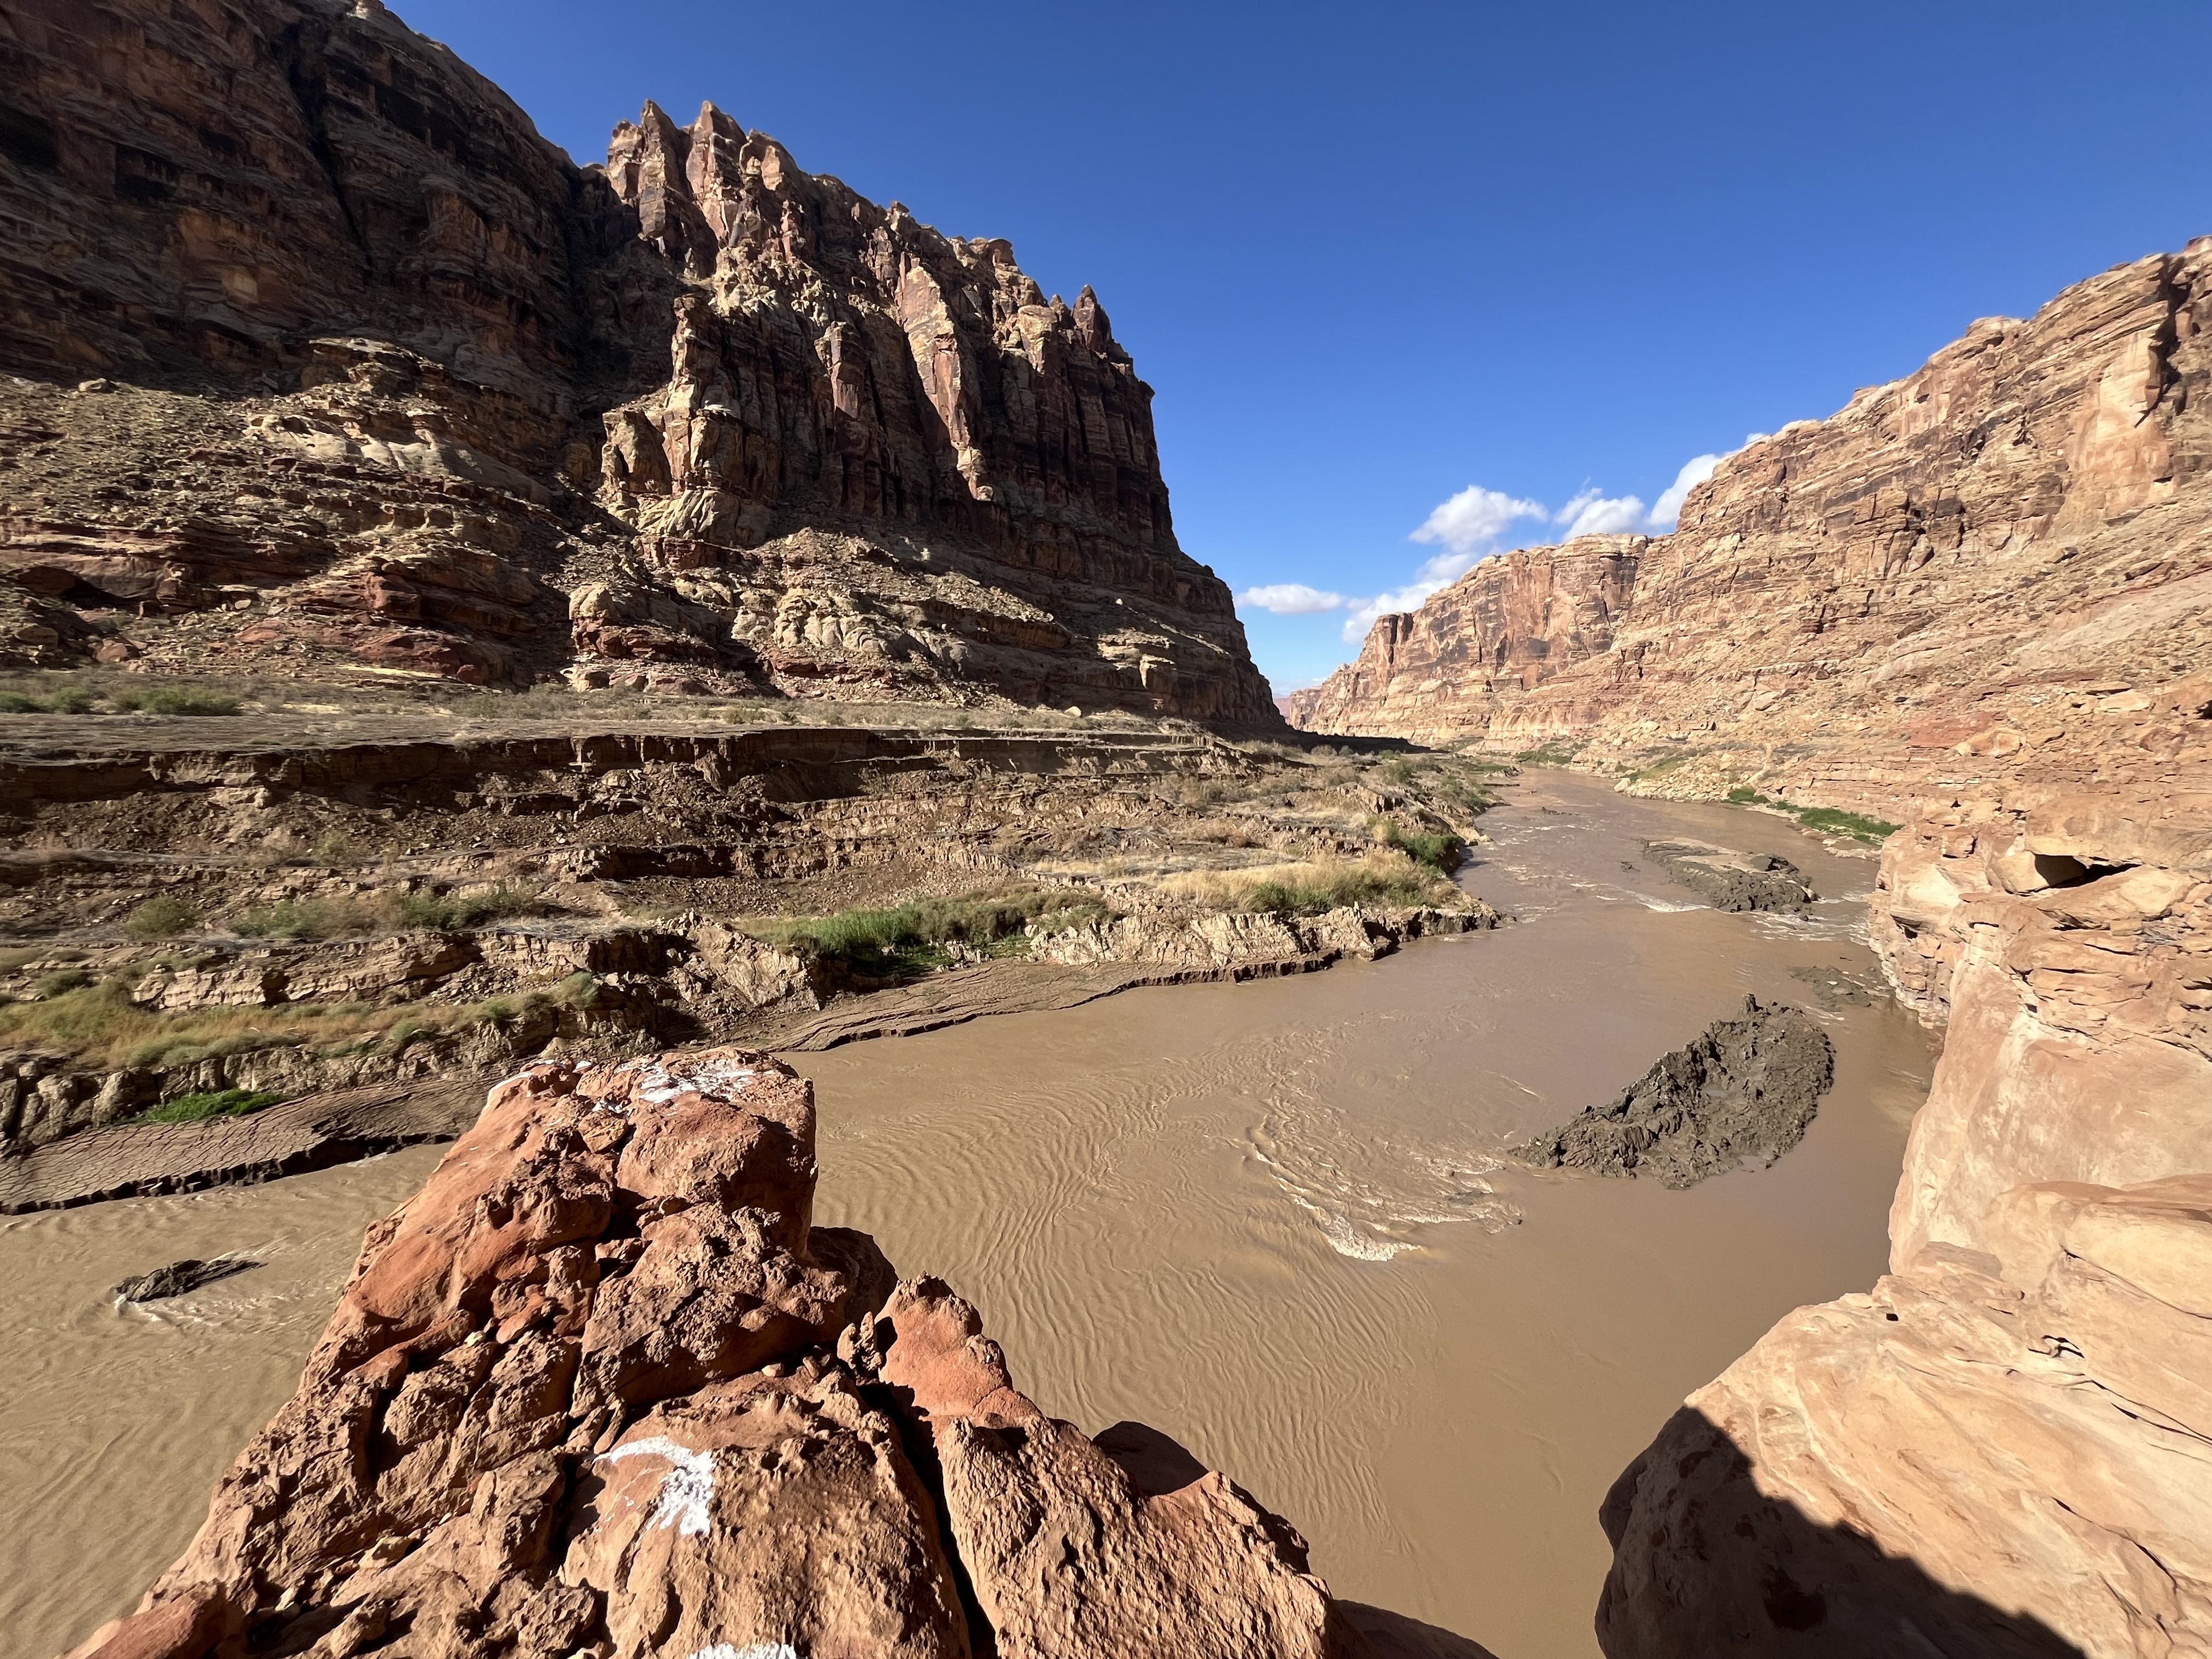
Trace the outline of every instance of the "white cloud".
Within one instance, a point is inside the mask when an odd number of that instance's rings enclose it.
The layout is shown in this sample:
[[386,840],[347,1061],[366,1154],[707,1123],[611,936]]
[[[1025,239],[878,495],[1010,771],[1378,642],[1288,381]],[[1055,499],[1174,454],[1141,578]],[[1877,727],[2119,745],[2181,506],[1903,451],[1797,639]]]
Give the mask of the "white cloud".
[[1344,595],[1319,590],[1298,582],[1257,586],[1248,589],[1238,596],[1238,603],[1279,615],[1310,615],[1340,610],[1351,602]]
[[1437,507],[1410,538],[1416,542],[1447,546],[1455,553],[1479,555],[1516,519],[1549,517],[1540,502],[1507,496],[1503,493],[1472,485]]
[[1668,532],[1674,528],[1683,505],[1691,489],[1710,479],[1724,455],[1718,453],[1707,453],[1695,457],[1681,466],[1674,483],[1659,496],[1651,511],[1650,520],[1653,528]]
[[1384,613],[1413,611],[1428,598],[1455,582],[1492,550],[1480,550],[1435,555],[1420,567],[1413,581],[1402,587],[1363,599],[1346,600],[1349,612],[1342,631],[1346,643],[1360,644],[1377,617]]
[[1410,536],[1412,541],[1443,546],[1447,550],[1427,559],[1407,585],[1366,599],[1347,599],[1343,637],[1348,644],[1360,644],[1377,617],[1389,612],[1410,611],[1458,579],[1480,560],[1496,550],[1495,543],[1518,519],[1547,520],[1551,514],[1542,503],[1472,484],[1437,506]]
[[[1347,643],[1358,646],[1380,615],[1414,609],[1499,549],[1496,544],[1516,521],[1529,518],[1564,526],[1561,540],[1589,535],[1673,531],[1689,490],[1710,478],[1729,452],[1698,455],[1687,462],[1648,513],[1639,495],[1607,496],[1596,486],[1585,486],[1554,513],[1540,502],[1472,485],[1436,507],[1410,539],[1448,549],[1425,562],[1409,584],[1369,598],[1349,598],[1291,584],[1248,589],[1242,601],[1283,614],[1308,614],[1341,608],[1346,612],[1342,635]],[[1745,440],[1746,447],[1769,434],[1750,434]]]
[[1636,495],[1607,499],[1595,489],[1588,489],[1577,495],[1555,516],[1554,521],[1566,525],[1565,539],[1586,535],[1628,533],[1644,527],[1644,503]]

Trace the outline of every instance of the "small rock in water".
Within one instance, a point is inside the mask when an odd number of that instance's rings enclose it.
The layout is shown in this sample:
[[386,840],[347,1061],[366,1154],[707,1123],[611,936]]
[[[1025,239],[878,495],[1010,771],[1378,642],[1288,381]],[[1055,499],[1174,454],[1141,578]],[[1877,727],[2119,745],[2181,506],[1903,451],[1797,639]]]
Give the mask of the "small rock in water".
[[1794,863],[1775,854],[1753,854],[1692,842],[1654,842],[1644,844],[1645,856],[1660,866],[1673,880],[1695,893],[1715,908],[1729,911],[1801,912],[1818,896]]
[[1801,1009],[1747,998],[1742,1018],[1719,1020],[1692,1043],[1662,1058],[1644,1078],[1609,1103],[1588,1109],[1553,1131],[1510,1151],[1510,1156],[1540,1167],[1575,1166],[1613,1176],[1653,1176],[1668,1188],[1686,1188],[1753,1158],[1770,1165],[1800,1142],[1833,1077],[1833,1048],[1826,1033]]
[[1860,979],[1839,969],[1821,966],[1797,965],[1789,969],[1792,976],[1808,984],[1824,1007],[1832,1010],[1844,1005],[1861,1007],[1874,1006],[1887,995],[1879,987],[1871,987]]
[[258,1267],[261,1263],[241,1258],[219,1258],[210,1261],[184,1259],[125,1281],[113,1288],[113,1294],[125,1302],[147,1302],[176,1297],[222,1278]]

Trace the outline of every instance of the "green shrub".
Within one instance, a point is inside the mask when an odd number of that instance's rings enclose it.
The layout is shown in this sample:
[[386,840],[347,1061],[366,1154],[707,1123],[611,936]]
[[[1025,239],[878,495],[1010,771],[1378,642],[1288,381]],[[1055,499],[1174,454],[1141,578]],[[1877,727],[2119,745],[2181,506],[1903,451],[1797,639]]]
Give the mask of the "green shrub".
[[503,884],[482,891],[454,895],[416,892],[399,896],[392,913],[403,926],[434,931],[457,931],[478,927],[488,921],[508,916],[533,914],[540,904],[538,890],[516,884]]
[[247,911],[231,924],[234,932],[246,937],[320,939],[355,934],[416,930],[447,932],[465,930],[501,917],[534,913],[541,902],[537,890],[513,884],[471,893],[447,894],[423,891],[285,901]]
[[234,1088],[217,1091],[190,1094],[172,1099],[146,1111],[131,1121],[149,1123],[188,1123],[217,1117],[246,1115],[281,1102],[284,1097],[276,1093]]
[[125,923],[125,931],[134,939],[151,940],[174,937],[198,926],[201,917],[191,902],[174,894],[161,894],[147,899],[131,912]]
[[1780,798],[1765,796],[1750,787],[1740,786],[1729,790],[1725,799],[1733,805],[1768,806],[1796,817],[1802,826],[1822,832],[1845,836],[1869,843],[1880,842],[1900,826],[1875,817],[1831,808],[1799,805]]
[[234,696],[199,688],[179,686],[160,686],[115,694],[109,700],[114,708],[124,712],[139,712],[160,715],[237,715],[241,705]]
[[51,713],[77,714],[90,712],[95,701],[91,694],[79,686],[64,686],[42,697],[15,692],[0,692],[0,713],[12,714]]
[[1372,904],[1407,907],[1434,902],[1439,896],[1437,880],[1413,868],[1395,872],[1366,865],[1345,865],[1333,871],[1297,880],[1266,879],[1254,884],[1239,893],[1234,908],[1286,917],[1317,915],[1346,906]]
[[345,900],[284,901],[249,910],[231,922],[231,930],[245,937],[319,939],[365,929],[364,907]]
[[48,975],[37,981],[37,988],[41,997],[50,999],[61,996],[94,983],[93,976],[79,969],[70,969]]
[[1060,929],[1108,914],[1099,901],[1050,890],[1014,890],[956,897],[923,896],[889,908],[857,908],[821,917],[794,919],[769,927],[763,936],[810,961],[836,963],[870,975],[922,972],[944,965],[951,958],[945,945],[957,940],[985,955],[1017,955],[1026,949],[1026,928],[1032,922]]
[[318,839],[311,853],[315,861],[327,867],[338,868],[349,867],[360,860],[359,850],[349,836],[337,830],[331,830]]
[[1443,874],[1449,874],[1462,862],[1465,844],[1458,836],[1447,832],[1408,832],[1401,830],[1394,819],[1382,819],[1379,838],[1383,844],[1405,852],[1417,862]]
[[1899,829],[1899,825],[1873,817],[1826,807],[1792,808],[1801,823],[1811,829],[1844,835],[1868,842],[1880,842]]

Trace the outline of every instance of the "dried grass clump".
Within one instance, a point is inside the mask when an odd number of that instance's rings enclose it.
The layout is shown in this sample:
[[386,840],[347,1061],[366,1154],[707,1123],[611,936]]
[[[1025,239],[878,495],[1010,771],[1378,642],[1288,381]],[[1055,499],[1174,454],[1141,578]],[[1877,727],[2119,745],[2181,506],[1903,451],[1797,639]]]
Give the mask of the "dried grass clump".
[[1236,913],[1268,913],[1282,915],[1311,915],[1353,904],[1407,907],[1447,902],[1460,896],[1451,882],[1399,850],[1381,849],[1357,860],[1326,859],[1281,863],[1231,872],[1193,872],[1164,878],[1161,890],[1214,910]]

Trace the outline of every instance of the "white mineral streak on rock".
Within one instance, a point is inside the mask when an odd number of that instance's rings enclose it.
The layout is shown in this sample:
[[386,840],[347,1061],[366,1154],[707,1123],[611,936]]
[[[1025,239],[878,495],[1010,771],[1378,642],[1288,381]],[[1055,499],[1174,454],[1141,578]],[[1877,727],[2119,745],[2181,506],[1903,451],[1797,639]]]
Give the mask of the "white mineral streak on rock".
[[[617,1462],[636,1455],[660,1455],[672,1464],[659,1489],[659,1504],[650,1525],[658,1528],[675,1525],[682,1536],[706,1535],[711,1529],[710,1506],[714,1490],[714,1479],[710,1454],[693,1452],[665,1437],[653,1437],[617,1446],[603,1455],[601,1461]],[[746,1649],[744,1654],[770,1651],[765,1649]]]

